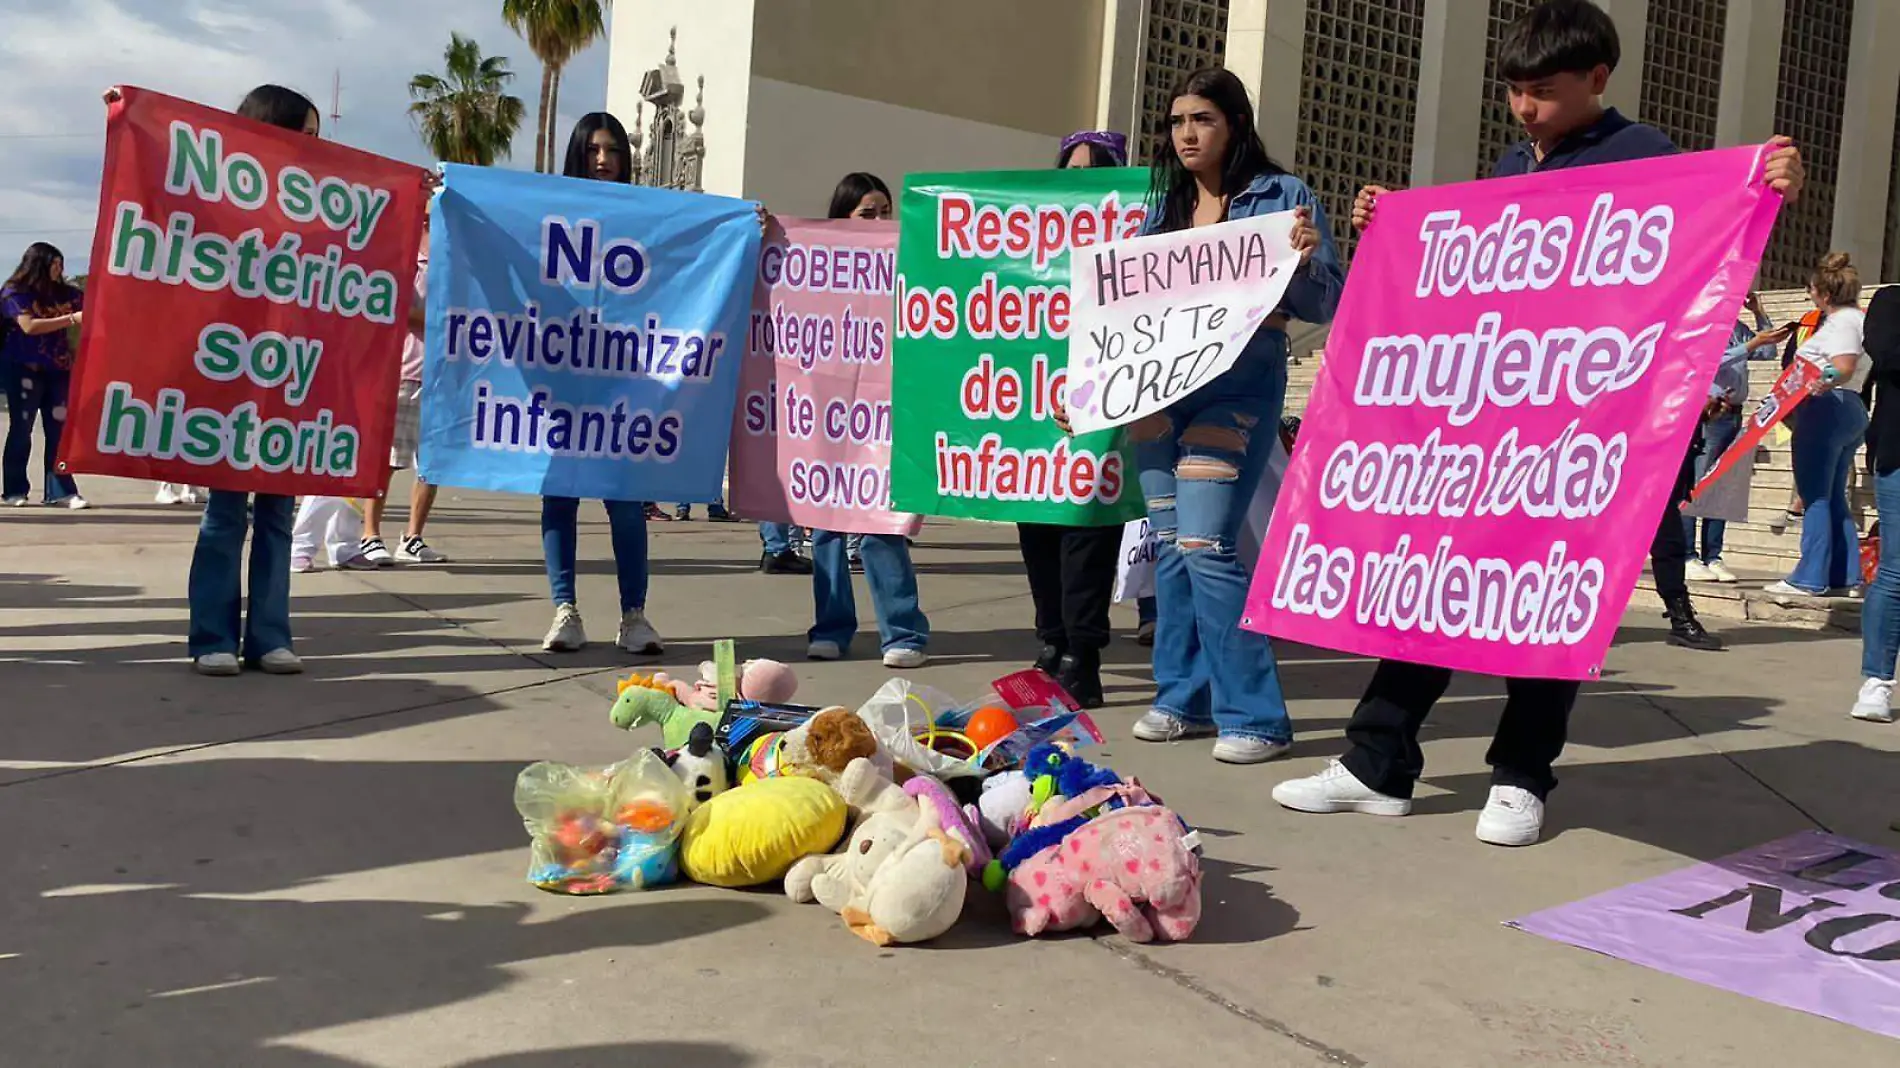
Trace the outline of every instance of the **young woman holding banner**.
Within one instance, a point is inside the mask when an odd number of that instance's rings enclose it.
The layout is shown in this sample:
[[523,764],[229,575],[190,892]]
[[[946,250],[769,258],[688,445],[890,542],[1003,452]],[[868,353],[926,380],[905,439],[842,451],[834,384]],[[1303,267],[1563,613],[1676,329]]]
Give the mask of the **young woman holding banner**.
[[[824,661],[843,659],[858,628],[849,542],[857,538],[863,569],[874,602],[884,666],[903,670],[926,665],[930,623],[919,605],[918,583],[906,536],[899,534],[850,535],[813,529],[811,539],[815,623],[808,633],[808,659]],[[887,185],[876,176],[861,172],[846,175],[833,192],[828,218],[891,219],[893,202]]]
[[[656,655],[664,651],[663,640],[644,614],[649,584],[647,502],[603,500],[610,527],[622,617],[616,645],[635,655]],[[585,647],[587,640],[577,604],[578,498],[544,496],[542,503],[542,537],[545,562],[556,612],[542,647],[550,652],[573,652]],[[632,153],[630,140],[622,124],[608,113],[596,112],[581,117],[570,136],[563,173],[566,177],[625,183],[632,182]]]
[[1193,72],[1175,93],[1170,110],[1171,137],[1154,165],[1146,232],[1169,232],[1284,211],[1300,213],[1291,238],[1302,263],[1279,308],[1263,325],[1230,371],[1169,408],[1128,427],[1153,528],[1161,545],[1154,569],[1159,613],[1152,662],[1158,690],[1152,709],[1134,725],[1137,739],[1158,742],[1218,734],[1212,755],[1224,763],[1253,764],[1284,756],[1292,746],[1292,727],[1268,638],[1239,627],[1250,580],[1235,548],[1242,522],[1271,454],[1284,406],[1288,352],[1285,328],[1293,318],[1318,324],[1331,320],[1343,287],[1343,274],[1323,210],[1309,188],[1269,158],[1256,129],[1255,111],[1239,78],[1219,67]]
[[[1110,615],[1123,525],[1084,527],[1034,523],[1018,523],[1019,544],[1033,599],[1035,631],[1042,647],[1034,666],[1054,676],[1084,709],[1095,709],[1105,704],[1100,674],[1101,654],[1111,637]],[[1116,132],[1080,131],[1062,140],[1057,161],[1058,168],[1121,167],[1126,161],[1126,137]]]
[[0,385],[8,401],[8,422],[4,450],[4,504],[13,507],[26,506],[30,492],[28,464],[31,457],[33,425],[37,419],[45,436],[43,502],[48,506],[80,510],[89,506],[72,478],[56,470],[56,458],[64,425],[74,356],[69,332],[82,322],[83,293],[65,280],[63,254],[50,243],[36,242],[28,246],[18,266],[0,289],[0,337]]
[[[200,675],[236,676],[248,662],[271,674],[298,674],[304,667],[293,650],[289,619],[290,563],[295,497],[213,489],[209,494],[187,582],[190,613],[188,650]],[[240,116],[313,136],[320,132],[320,114],[305,96],[276,85],[261,85],[250,92],[236,111]],[[248,618],[243,613],[242,585],[245,532],[251,530]]]

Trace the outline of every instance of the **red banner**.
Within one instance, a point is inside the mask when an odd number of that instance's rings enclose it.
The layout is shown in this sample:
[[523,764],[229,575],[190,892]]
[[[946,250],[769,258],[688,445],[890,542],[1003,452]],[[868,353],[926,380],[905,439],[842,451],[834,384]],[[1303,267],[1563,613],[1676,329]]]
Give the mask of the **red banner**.
[[1808,397],[1808,387],[1822,376],[1820,367],[1804,358],[1795,358],[1777,379],[1769,394],[1762,399],[1745,422],[1740,434],[1715,465],[1693,487],[1689,498],[1692,502],[1736,466],[1742,458],[1758,447],[1767,434]]
[[99,223],[92,252],[81,341],[59,462],[62,470],[284,495],[376,496],[386,484],[399,368],[423,219],[425,173],[418,168],[152,92],[129,88],[109,107]]

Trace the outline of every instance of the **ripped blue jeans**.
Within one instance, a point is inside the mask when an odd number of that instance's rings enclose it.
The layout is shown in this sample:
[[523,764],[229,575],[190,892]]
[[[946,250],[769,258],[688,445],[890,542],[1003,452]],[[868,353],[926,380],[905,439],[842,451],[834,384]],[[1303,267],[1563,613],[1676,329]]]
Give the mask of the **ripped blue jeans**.
[[1160,543],[1154,571],[1158,615],[1153,654],[1157,709],[1194,724],[1214,723],[1222,735],[1291,743],[1292,726],[1268,637],[1240,628],[1251,568],[1240,561],[1235,551],[1242,521],[1269,460],[1284,405],[1286,385],[1286,342],[1283,334],[1262,331],[1230,372],[1148,421],[1131,425],[1127,439],[1134,449],[1151,524]]

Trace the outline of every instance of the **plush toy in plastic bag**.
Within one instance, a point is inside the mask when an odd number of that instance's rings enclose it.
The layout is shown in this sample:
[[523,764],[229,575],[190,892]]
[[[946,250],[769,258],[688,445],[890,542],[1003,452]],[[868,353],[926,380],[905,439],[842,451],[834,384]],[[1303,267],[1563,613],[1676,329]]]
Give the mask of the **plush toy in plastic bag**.
[[936,718],[945,711],[958,707],[960,703],[948,694],[927,686],[915,685],[905,679],[893,678],[885,683],[859,710],[859,715],[871,728],[878,740],[896,761],[915,771],[929,774],[943,780],[983,776],[982,768],[967,757],[962,759],[933,749],[918,740],[919,736],[929,737],[936,733]]
[[684,785],[662,759],[647,750],[602,770],[549,762],[532,764],[517,776],[514,802],[532,839],[528,880],[542,890],[571,894],[594,894],[662,885],[677,880],[678,840],[691,799]]

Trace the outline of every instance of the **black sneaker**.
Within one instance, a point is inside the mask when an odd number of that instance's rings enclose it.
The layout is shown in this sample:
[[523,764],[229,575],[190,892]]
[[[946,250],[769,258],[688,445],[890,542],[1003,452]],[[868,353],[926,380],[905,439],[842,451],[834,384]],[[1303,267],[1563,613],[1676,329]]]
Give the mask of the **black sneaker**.
[[679,521],[689,521],[692,517],[691,506],[686,504],[680,504],[674,513],[674,518]]
[[708,520],[717,523],[730,523],[736,521],[729,510],[722,505],[712,505],[708,507]]
[[790,549],[778,554],[767,553],[762,554],[759,570],[767,575],[810,575],[814,571],[812,562]]
[[848,556],[848,567],[850,572],[854,574],[864,574],[864,564],[861,555],[855,554]]

